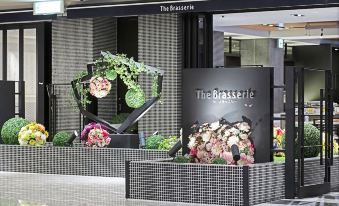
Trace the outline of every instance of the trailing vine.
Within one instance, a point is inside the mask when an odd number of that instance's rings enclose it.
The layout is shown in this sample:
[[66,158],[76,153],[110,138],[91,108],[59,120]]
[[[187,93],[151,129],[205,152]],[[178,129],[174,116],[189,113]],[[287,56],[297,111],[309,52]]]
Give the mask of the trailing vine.
[[89,74],[85,71],[82,71],[78,73],[75,78],[77,79],[75,83],[76,90],[78,91],[81,98],[80,97],[81,104],[85,107],[89,104],[91,103],[91,99],[90,101],[88,94],[89,94],[89,89],[86,85],[81,82],[81,78]]
[[[150,71],[144,64],[135,62],[133,58],[127,58],[126,55],[121,54],[117,55],[113,55],[109,52],[102,52],[101,55],[102,55],[95,63],[96,68],[92,75],[105,78],[111,81],[115,80],[119,76],[126,86],[127,86],[128,90],[125,96],[125,100],[128,106],[134,108],[138,108],[142,106],[146,101],[145,93],[138,82],[138,76],[142,73],[150,74],[153,77],[151,91],[153,97],[160,97],[160,94],[158,92],[158,73],[154,71]],[[80,80],[83,76],[87,75],[87,72],[81,72],[77,77],[76,88],[82,98],[81,103],[84,107],[91,102],[88,98],[88,95],[90,91]]]

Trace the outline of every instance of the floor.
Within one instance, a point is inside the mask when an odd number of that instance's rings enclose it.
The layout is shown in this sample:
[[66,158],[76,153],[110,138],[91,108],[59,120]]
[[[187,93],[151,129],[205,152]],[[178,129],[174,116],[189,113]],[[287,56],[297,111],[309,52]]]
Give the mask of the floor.
[[[0,206],[194,206],[198,204],[185,204],[158,202],[150,201],[130,200],[126,200],[124,196],[125,192],[124,178],[87,177],[81,176],[47,175],[38,174],[16,173],[0,172]],[[334,192],[319,198],[317,198],[289,201],[291,200],[283,200],[272,203],[261,204],[260,206],[302,205],[311,206],[339,206],[339,192]]]

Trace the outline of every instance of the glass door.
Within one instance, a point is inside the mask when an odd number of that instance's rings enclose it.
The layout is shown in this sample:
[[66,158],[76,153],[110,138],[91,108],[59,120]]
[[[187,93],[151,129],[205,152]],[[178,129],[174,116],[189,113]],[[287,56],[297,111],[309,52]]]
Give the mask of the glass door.
[[46,93],[47,91],[45,86],[50,82],[46,81],[51,78],[45,76],[50,74],[50,50],[45,49],[50,47],[50,37],[46,37],[51,34],[46,29],[48,23],[38,23],[36,24],[8,25],[0,25],[0,80],[9,81],[15,81],[16,86],[15,91],[15,116],[19,116],[31,121],[35,121],[46,125],[47,127],[48,111],[46,106],[48,101]]

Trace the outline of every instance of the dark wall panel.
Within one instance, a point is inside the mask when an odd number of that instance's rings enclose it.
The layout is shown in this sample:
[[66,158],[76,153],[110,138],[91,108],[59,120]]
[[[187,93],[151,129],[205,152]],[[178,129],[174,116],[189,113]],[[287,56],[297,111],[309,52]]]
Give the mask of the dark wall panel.
[[4,97],[1,101],[0,114],[0,132],[4,123],[9,119],[14,117],[15,115],[15,82],[11,81],[0,81],[0,96],[3,97]]
[[331,49],[331,45],[316,45],[314,46],[301,46],[293,47],[293,59],[295,63],[295,66],[301,66],[310,68],[314,68],[324,70],[328,70],[332,69],[332,64],[331,53],[332,53]]

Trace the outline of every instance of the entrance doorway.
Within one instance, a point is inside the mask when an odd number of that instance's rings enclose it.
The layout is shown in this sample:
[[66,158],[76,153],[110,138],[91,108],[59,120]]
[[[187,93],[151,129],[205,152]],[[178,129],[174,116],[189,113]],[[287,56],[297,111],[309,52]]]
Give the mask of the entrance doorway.
[[51,55],[50,48],[50,27],[48,23],[38,23],[36,24],[1,25],[0,26],[0,80],[7,81],[15,81],[15,116],[25,118],[30,121],[34,121],[45,124],[48,114],[46,104],[45,104],[48,99],[45,85],[49,83],[50,63],[48,59]]

